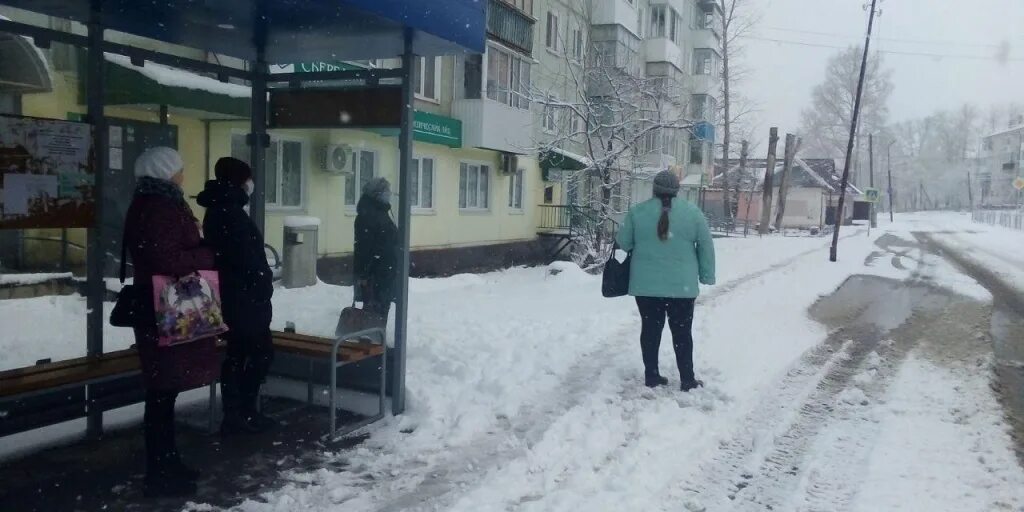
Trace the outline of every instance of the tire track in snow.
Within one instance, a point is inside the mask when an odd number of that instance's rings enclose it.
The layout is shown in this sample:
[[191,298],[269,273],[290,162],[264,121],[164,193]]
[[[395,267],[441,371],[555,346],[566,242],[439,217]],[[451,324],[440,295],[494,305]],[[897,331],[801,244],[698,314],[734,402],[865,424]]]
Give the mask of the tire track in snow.
[[[612,336],[606,337],[597,348],[581,355],[580,360],[566,373],[567,377],[545,403],[526,406],[512,418],[506,420],[501,430],[486,434],[473,442],[450,452],[437,464],[411,469],[407,467],[393,468],[391,474],[394,478],[368,478],[353,474],[353,481],[363,482],[362,493],[373,493],[374,510],[383,512],[413,510],[442,510],[455,499],[460,491],[465,491],[481,481],[490,472],[499,468],[505,463],[527,453],[559,419],[583,404],[592,389],[595,377],[606,377],[614,372],[607,362],[620,359],[621,340],[634,338],[638,331],[635,321]],[[701,306],[708,306],[746,284],[789,266],[806,257],[819,254],[826,245],[800,252],[762,269],[731,280],[703,294],[700,300]],[[620,396],[624,400],[627,394],[636,384],[632,380],[621,383]],[[862,235],[864,230],[858,230],[842,237],[846,238]],[[409,479],[419,480],[416,484],[409,485]]]

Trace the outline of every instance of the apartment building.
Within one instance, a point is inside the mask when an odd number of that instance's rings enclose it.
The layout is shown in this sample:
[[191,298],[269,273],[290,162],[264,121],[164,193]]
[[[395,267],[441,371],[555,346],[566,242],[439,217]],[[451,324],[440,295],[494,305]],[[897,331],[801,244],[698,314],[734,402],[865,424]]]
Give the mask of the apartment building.
[[980,158],[978,183],[980,205],[996,207],[1019,205],[1021,194],[1014,186],[1014,182],[1020,177],[1024,177],[1024,127],[1024,123],[1018,122],[1004,129],[983,137]]

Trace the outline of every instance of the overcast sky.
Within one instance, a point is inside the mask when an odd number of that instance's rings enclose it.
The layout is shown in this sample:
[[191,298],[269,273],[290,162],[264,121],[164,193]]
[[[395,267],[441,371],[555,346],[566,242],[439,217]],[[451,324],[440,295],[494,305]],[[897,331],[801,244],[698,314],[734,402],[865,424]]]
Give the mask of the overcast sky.
[[[1024,102],[1024,0],[885,0],[879,3],[883,14],[877,21],[871,50],[947,55],[942,58],[928,56],[884,54],[885,66],[892,69],[895,89],[890,101],[891,120],[895,121],[924,116],[942,108],[953,108],[965,102],[972,102],[981,107],[1011,101]],[[761,20],[745,43],[744,66],[750,69],[750,76],[741,86],[742,92],[757,103],[757,133],[767,140],[767,128],[777,125],[783,133],[798,129],[801,110],[808,106],[812,88],[822,81],[827,60],[837,49],[809,45],[843,46],[862,43],[867,21],[867,12],[862,8],[863,0],[750,0]],[[994,58],[1003,42],[1010,45],[1008,62],[1000,63]],[[988,57],[984,59],[957,58],[953,56]],[[781,40],[787,43],[773,42],[765,39]]]

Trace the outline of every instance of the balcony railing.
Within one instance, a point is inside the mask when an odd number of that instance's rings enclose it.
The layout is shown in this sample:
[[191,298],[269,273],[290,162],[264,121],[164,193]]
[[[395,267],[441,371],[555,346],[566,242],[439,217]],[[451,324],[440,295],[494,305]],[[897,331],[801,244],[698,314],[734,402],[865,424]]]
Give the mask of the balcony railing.
[[506,3],[499,0],[490,0],[487,15],[487,33],[493,38],[527,55],[532,55],[534,19],[525,13]]

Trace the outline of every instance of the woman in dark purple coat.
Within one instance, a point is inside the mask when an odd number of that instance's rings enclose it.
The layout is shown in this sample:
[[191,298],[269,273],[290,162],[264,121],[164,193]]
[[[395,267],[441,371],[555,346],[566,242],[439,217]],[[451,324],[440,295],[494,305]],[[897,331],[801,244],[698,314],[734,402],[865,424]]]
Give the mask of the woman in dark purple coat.
[[147,469],[145,483],[146,496],[186,495],[195,494],[198,473],[183,464],[176,448],[174,426],[174,405],[179,392],[209,384],[217,379],[219,363],[214,337],[169,347],[158,347],[152,285],[152,276],[157,275],[179,277],[201,270],[214,269],[214,255],[212,250],[204,246],[197,221],[185,200],[181,187],[183,180],[183,163],[179,154],[171,148],[157,147],[145,151],[136,161],[135,172],[137,187],[125,221],[125,241],[134,266],[134,279],[143,307],[135,337],[141,360],[143,379],[146,390],[144,423]]

